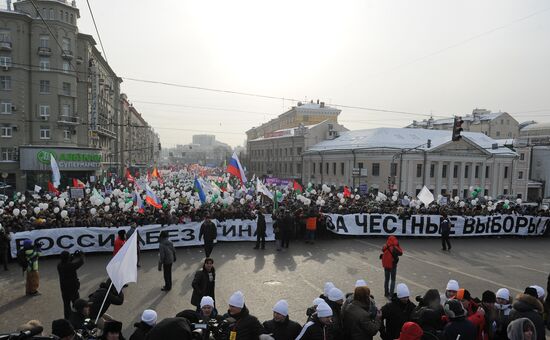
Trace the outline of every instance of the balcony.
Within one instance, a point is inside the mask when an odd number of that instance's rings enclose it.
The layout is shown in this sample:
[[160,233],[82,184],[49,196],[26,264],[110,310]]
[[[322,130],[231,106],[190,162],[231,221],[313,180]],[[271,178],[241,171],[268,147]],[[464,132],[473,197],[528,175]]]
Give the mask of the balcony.
[[70,60],[72,60],[74,56],[72,51],[68,50],[63,50],[61,55],[63,59]]
[[70,115],[59,115],[58,120],[58,124],[69,125],[78,125],[79,123],[79,117]]
[[8,41],[0,41],[0,51],[11,51],[12,49],[12,43]]
[[117,135],[117,133],[109,128],[98,124],[97,131],[100,134],[111,138],[116,139]]
[[51,48],[47,47],[38,47],[38,55],[41,56],[51,56],[52,52]]

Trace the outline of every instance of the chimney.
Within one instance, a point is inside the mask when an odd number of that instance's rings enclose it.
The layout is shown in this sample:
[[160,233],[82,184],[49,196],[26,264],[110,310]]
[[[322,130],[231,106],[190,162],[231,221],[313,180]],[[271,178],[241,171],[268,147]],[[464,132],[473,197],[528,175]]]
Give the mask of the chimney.
[[324,102],[320,102],[320,108],[324,108],[325,107],[325,103]]
[[319,99],[317,99],[317,104],[319,104]]

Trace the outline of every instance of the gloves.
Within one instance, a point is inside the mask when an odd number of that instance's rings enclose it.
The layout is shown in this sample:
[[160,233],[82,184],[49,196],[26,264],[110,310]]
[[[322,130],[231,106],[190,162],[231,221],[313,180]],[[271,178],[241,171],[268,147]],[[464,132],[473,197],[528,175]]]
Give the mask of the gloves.
[[267,334],[262,334],[259,336],[259,340],[275,340],[271,335]]

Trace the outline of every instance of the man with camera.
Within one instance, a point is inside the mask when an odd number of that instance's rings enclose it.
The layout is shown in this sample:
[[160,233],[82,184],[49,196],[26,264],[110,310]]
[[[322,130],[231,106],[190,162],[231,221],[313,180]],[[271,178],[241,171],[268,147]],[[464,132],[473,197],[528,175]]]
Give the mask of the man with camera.
[[79,293],[80,283],[78,278],[77,271],[84,263],[84,254],[78,249],[74,254],[70,254],[67,250],[61,253],[60,261],[57,266],[59,277],[60,286],[64,309],[64,318],[69,319],[71,312],[71,308],[74,303],[79,297]]
[[257,340],[263,331],[263,327],[256,317],[250,314],[245,304],[243,292],[237,291],[230,297],[228,313],[224,315],[224,319],[233,321],[229,327],[229,339],[233,340]]

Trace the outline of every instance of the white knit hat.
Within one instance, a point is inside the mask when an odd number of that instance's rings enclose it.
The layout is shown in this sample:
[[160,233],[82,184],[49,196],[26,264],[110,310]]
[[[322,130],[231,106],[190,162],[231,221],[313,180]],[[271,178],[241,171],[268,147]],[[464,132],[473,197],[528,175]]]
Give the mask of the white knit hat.
[[274,305],[273,310],[273,311],[280,314],[284,316],[287,316],[288,314],[288,308],[289,308],[288,304],[286,300],[280,300]]
[[157,318],[157,313],[153,310],[149,309],[145,309],[147,310],[144,310],[141,317],[141,321],[145,323],[150,326],[154,326],[156,324]]
[[326,301],[321,298],[315,298],[313,301],[313,305],[316,306],[317,306],[321,303],[325,302]]
[[328,297],[329,293],[330,290],[335,287],[333,283],[331,282],[326,282],[324,285],[324,295]]
[[209,306],[214,307],[214,301],[212,297],[208,296],[203,296],[201,299],[200,303],[200,307]]
[[356,281],[355,286],[356,287],[363,287],[367,286],[367,284],[365,280],[360,279]]
[[317,307],[317,313],[318,317],[329,317],[333,315],[332,309],[330,307],[326,302],[322,302],[324,303],[320,303]]
[[455,280],[449,280],[447,284],[446,290],[449,291],[458,291],[459,289],[459,285],[457,281]]
[[508,289],[505,288],[501,288],[497,290],[496,294],[496,298],[500,298],[509,301],[510,299],[510,294]]
[[239,308],[243,308],[244,304],[244,294],[240,291],[238,291],[234,293],[233,294],[229,299],[229,305]]
[[535,288],[537,292],[537,295],[539,299],[543,299],[545,296],[545,289],[540,286],[536,285],[532,285],[531,288]]
[[343,292],[339,289],[335,287],[329,291],[329,293],[328,297],[330,301],[334,301],[343,300],[345,297]]
[[403,298],[411,296],[408,288],[407,285],[403,283],[399,283],[396,288],[397,298]]

